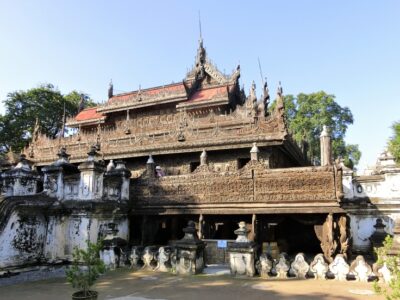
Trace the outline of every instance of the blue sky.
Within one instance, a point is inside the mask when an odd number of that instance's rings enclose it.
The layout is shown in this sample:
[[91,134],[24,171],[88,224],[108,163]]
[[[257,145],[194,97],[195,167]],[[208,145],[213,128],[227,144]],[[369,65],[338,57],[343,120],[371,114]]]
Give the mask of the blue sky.
[[43,82],[53,83],[65,94],[75,89],[87,93],[98,102],[106,100],[108,82],[112,78],[115,91],[127,91],[175,82],[181,81],[194,62],[199,37],[198,11],[201,12],[203,38],[209,56],[221,70],[230,73],[240,61],[242,80],[247,91],[253,78],[261,94],[261,82],[257,60],[259,56],[264,76],[268,77],[270,88],[274,93],[280,79],[286,94],[308,93],[321,90],[336,95],[339,104],[350,108],[354,115],[355,123],[349,127],[346,142],[358,144],[363,154],[360,167],[373,164],[392,133],[390,127],[393,122],[400,119],[400,1],[392,1],[190,1],[52,1],[48,0],[28,1],[18,1],[0,0],[0,99],[5,100],[7,93],[15,90],[32,88]]

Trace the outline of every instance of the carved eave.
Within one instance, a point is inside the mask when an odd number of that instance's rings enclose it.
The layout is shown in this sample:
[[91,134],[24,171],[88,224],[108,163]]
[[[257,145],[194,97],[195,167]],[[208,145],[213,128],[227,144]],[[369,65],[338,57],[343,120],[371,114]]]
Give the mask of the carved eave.
[[98,119],[85,120],[79,121],[77,121],[72,119],[66,123],[66,126],[73,128],[85,127],[86,126],[94,126],[100,124],[104,124],[106,120],[106,116],[103,117]]
[[[217,82],[222,85],[224,85],[232,83],[233,76],[231,77],[228,76],[219,71],[218,68],[208,61],[206,61],[202,66],[204,69],[205,74],[203,75],[207,75],[209,76]],[[193,67],[191,71],[188,72],[186,76],[185,81],[190,82],[202,81],[205,77],[198,76],[202,67]]]
[[223,98],[219,99],[213,99],[196,102],[184,102],[177,105],[176,107],[178,110],[187,109],[187,110],[198,109],[208,108],[224,106],[229,104],[229,98]]

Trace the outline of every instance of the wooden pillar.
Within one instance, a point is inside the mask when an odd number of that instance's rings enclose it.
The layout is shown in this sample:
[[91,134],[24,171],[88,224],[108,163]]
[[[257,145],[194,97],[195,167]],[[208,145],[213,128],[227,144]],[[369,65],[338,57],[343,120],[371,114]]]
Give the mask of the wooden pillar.
[[141,245],[144,246],[145,246],[145,242],[147,242],[147,235],[146,237],[147,233],[146,229],[147,223],[147,219],[148,219],[146,215],[144,215],[142,216],[141,233]]
[[252,216],[251,231],[252,231],[251,238],[252,241],[255,241],[257,236],[256,233],[256,222],[257,224],[256,214],[253,214]]
[[198,230],[198,237],[199,239],[203,239],[204,237],[204,219],[203,214],[201,214],[199,215]]
[[177,240],[177,216],[173,215],[171,217],[171,239],[173,240]]

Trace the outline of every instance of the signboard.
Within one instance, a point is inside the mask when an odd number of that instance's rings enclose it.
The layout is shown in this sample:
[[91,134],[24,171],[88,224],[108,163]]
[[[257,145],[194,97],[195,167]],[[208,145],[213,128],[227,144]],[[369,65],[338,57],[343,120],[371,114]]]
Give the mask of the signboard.
[[225,240],[218,240],[217,243],[217,247],[220,248],[226,248],[227,246],[227,241]]

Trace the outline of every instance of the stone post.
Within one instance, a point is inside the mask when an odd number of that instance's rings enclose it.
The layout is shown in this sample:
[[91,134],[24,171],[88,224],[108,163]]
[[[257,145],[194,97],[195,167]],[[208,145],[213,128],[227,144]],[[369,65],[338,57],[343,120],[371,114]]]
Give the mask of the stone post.
[[51,197],[55,197],[59,200],[63,200],[65,198],[64,191],[64,176],[66,175],[77,174],[79,171],[77,167],[69,162],[69,154],[67,154],[66,150],[63,146],[57,154],[58,160],[49,166],[42,168],[44,175],[44,191]]
[[321,158],[321,166],[325,166],[332,165],[332,154],[331,143],[331,139],[327,126],[324,125],[320,137]]
[[37,185],[40,180],[40,176],[37,172],[32,170],[25,155],[21,153],[20,159],[17,165],[12,169],[4,172],[0,175],[3,181],[3,195],[7,197],[8,196],[15,196],[32,195],[37,193]]
[[147,176],[150,178],[155,178],[155,163],[153,158],[150,154],[146,164]]
[[251,160],[256,161],[260,160],[259,159],[259,152],[260,152],[256,144],[257,143],[253,143],[253,147],[251,148],[250,153]]
[[105,166],[100,162],[96,161],[95,157],[97,153],[95,145],[94,147],[93,145],[88,153],[88,159],[77,167],[81,172],[79,190],[79,200],[100,200],[103,195],[103,174],[105,170]]
[[239,236],[234,243],[229,244],[227,251],[229,254],[230,271],[233,276],[239,275],[243,275],[251,277],[255,276],[255,265],[256,253],[257,247],[255,243],[248,240],[247,236],[248,230],[245,222],[239,222],[239,229],[235,230],[235,234]]
[[107,200],[128,201],[129,199],[129,189],[131,172],[126,168],[124,161],[120,160],[116,161],[117,165],[115,168],[113,161],[111,160],[107,167],[107,171],[104,175],[104,191],[107,196]]
[[200,165],[202,166],[207,165],[207,152],[205,150],[204,148],[200,156]]
[[175,245],[176,261],[176,273],[182,275],[188,275],[197,274],[202,272],[204,268],[204,255],[205,243],[198,238],[196,229],[194,221],[189,221],[187,227],[183,229],[185,236],[181,240],[177,241]]

